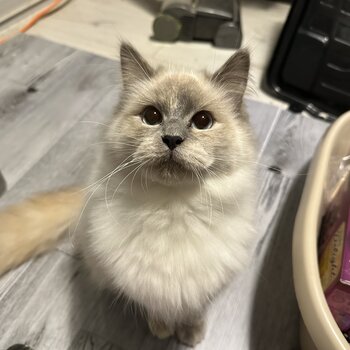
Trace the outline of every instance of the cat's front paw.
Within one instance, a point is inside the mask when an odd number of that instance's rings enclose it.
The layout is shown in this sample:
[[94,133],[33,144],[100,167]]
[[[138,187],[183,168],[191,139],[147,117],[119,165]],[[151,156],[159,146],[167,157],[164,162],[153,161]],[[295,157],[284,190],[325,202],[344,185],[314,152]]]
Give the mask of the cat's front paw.
[[193,347],[199,343],[204,339],[205,333],[205,322],[206,321],[202,320],[201,321],[196,323],[192,325],[182,324],[177,327],[176,332],[177,337],[180,342],[188,346]]
[[148,322],[149,328],[152,334],[160,339],[164,339],[169,337],[173,335],[175,331],[175,330],[173,327],[169,326],[164,323],[160,321],[150,320],[148,320]]

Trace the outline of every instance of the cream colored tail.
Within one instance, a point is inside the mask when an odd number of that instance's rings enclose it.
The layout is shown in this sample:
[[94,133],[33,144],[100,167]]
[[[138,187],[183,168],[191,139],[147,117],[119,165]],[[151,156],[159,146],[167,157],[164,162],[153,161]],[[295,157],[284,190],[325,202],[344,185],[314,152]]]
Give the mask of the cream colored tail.
[[0,275],[9,270],[17,266],[30,258],[38,255],[54,247],[58,240],[77,216],[80,212],[83,200],[83,193],[76,188],[56,192],[40,194],[17,205],[11,206],[0,213]]

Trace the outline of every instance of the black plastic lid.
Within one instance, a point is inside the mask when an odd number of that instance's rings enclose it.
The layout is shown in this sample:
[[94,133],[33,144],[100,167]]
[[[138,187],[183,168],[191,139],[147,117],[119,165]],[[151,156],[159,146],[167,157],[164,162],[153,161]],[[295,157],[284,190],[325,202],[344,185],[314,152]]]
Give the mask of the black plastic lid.
[[263,86],[265,90],[290,103],[291,109],[297,112],[304,110],[315,116],[327,119],[334,119],[342,113],[350,109],[350,0],[296,0],[293,4],[272,58]]

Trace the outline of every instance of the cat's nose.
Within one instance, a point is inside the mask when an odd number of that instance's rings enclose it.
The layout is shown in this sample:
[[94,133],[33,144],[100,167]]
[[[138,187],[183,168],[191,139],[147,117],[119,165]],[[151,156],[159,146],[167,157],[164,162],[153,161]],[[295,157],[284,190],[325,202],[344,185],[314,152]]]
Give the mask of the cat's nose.
[[174,149],[184,141],[184,139],[179,136],[176,136],[166,135],[162,137],[163,142],[167,145],[170,150],[172,150]]

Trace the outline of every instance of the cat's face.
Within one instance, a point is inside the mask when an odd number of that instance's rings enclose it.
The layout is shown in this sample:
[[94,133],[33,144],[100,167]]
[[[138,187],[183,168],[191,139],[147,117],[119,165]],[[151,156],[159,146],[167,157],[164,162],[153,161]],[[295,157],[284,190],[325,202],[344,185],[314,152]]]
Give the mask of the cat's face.
[[122,162],[131,162],[129,169],[136,173],[145,174],[154,181],[170,185],[182,182],[198,182],[202,177],[217,176],[231,172],[244,157],[244,147],[249,138],[249,132],[241,110],[243,94],[246,86],[249,64],[249,56],[244,50],[234,56],[217,72],[212,77],[205,73],[196,74],[159,70],[154,70],[131,46],[123,44],[121,48],[121,58],[124,88],[120,104],[107,135],[109,148],[116,159],[116,166]]

